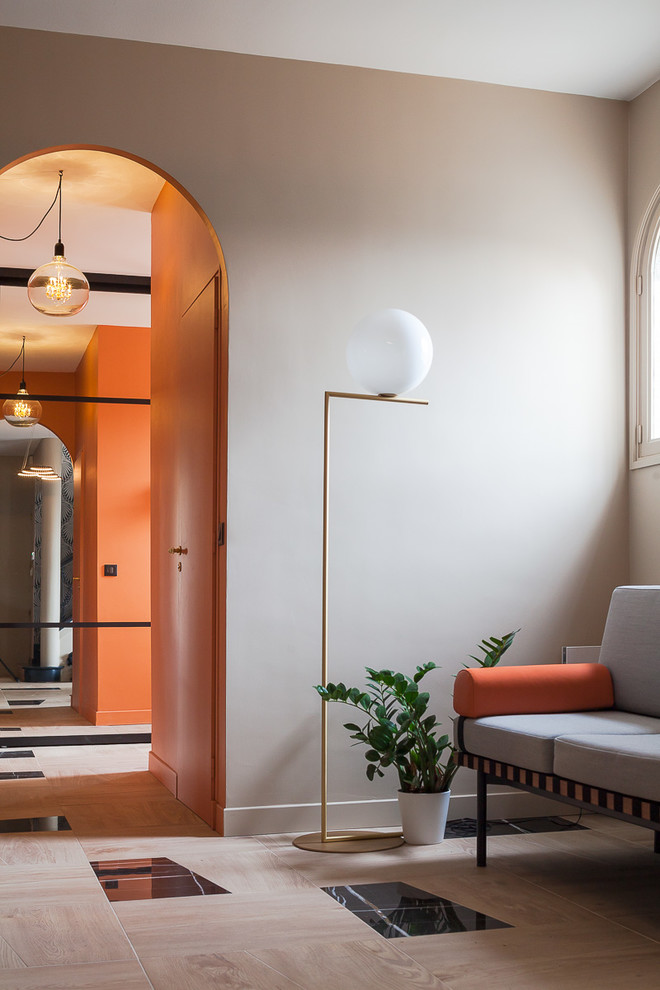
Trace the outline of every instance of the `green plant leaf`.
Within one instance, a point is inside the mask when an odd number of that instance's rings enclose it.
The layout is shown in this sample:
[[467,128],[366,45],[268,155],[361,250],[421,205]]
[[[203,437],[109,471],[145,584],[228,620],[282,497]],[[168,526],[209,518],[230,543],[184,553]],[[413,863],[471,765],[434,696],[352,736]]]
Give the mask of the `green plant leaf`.
[[413,705],[413,709],[417,717],[421,716],[427,709],[430,698],[430,694],[426,692],[419,695]]
[[369,731],[368,736],[370,744],[381,752],[388,749],[392,742],[393,736],[392,732],[384,726],[377,724]]

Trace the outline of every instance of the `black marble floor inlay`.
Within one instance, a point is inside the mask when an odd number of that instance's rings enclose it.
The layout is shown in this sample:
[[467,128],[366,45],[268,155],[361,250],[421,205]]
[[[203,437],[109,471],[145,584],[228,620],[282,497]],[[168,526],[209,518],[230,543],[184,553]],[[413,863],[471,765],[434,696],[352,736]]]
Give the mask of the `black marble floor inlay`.
[[21,751],[13,750],[5,751],[3,746],[0,752],[0,759],[34,758],[34,753],[30,750],[25,750]]
[[172,897],[226,894],[230,892],[189,869],[164,857],[126,860],[92,861],[91,865],[109,900],[114,901],[139,900]]
[[18,699],[12,698],[10,702],[11,706],[36,706],[40,705],[44,703],[46,699]]
[[[492,836],[502,836],[506,835],[578,830],[588,829],[588,827],[577,822],[568,821],[560,817],[541,817],[535,818],[504,820],[488,820],[487,825],[487,835]],[[445,833],[445,839],[475,837],[477,833],[476,826],[476,819],[464,818],[447,822]]]
[[321,888],[386,939],[426,935],[486,930],[513,927],[508,924],[447,899],[399,881]]
[[41,778],[45,777],[44,773],[40,771],[16,771],[14,772],[0,772],[0,780],[8,780],[28,778]]
[[[113,733],[95,734],[55,735],[51,736],[45,735],[37,735],[23,736],[15,741],[16,745],[36,747],[70,746],[107,745],[120,744],[149,743],[151,739],[151,732],[143,733]],[[4,737],[0,743],[0,748],[5,748],[12,745],[13,740]],[[3,731],[17,732],[21,729],[8,729]]]
[[25,683],[23,682],[19,684],[5,685],[0,689],[2,692],[13,691],[20,691],[24,693],[29,693],[32,691],[39,693],[46,691],[61,691],[63,688],[56,686],[49,686],[41,685],[37,688],[26,687]]
[[27,818],[0,820],[0,833],[27,832],[39,832],[62,831],[71,830],[71,826],[65,816],[56,816],[47,817]]

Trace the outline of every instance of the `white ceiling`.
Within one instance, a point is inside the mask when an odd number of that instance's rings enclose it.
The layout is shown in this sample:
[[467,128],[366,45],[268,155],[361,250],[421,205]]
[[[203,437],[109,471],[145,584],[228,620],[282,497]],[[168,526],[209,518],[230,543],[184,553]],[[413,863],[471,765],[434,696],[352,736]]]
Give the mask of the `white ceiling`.
[[184,0],[113,0],[109,2],[82,0],[0,0],[0,25],[4,25],[304,60],[361,66],[625,100],[632,99],[660,77],[660,0]]
[[39,424],[26,428],[17,428],[10,425],[0,417],[0,456],[24,457],[29,449],[30,453],[34,453],[39,441],[44,438],[54,437],[51,431]]

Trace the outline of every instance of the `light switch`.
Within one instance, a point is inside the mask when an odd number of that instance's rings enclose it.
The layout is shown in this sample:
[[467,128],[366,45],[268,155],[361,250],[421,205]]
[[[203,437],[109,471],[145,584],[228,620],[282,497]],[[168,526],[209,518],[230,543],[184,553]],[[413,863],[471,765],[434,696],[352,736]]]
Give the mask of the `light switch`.
[[118,568],[117,564],[104,564],[104,576],[118,576]]

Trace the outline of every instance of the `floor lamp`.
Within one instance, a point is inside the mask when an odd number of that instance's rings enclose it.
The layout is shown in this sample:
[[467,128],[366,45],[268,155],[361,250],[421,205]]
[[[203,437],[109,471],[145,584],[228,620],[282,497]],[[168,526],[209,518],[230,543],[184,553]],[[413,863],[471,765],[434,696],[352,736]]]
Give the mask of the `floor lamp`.
[[[367,389],[368,394],[325,391],[324,420],[322,628],[321,684],[328,684],[328,594],[329,548],[330,407],[332,399],[365,400],[427,406],[427,400],[401,398],[401,394],[409,391],[422,382],[430,367],[433,353],[431,339],[424,325],[413,315],[401,310],[389,309],[368,317],[356,326],[347,346],[347,360],[352,376]],[[370,832],[362,830],[328,831],[328,736],[327,703],[321,701],[321,831],[300,836],[293,840],[294,845],[304,850],[339,853],[376,851],[395,847],[403,843],[402,832]]]

